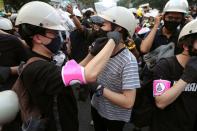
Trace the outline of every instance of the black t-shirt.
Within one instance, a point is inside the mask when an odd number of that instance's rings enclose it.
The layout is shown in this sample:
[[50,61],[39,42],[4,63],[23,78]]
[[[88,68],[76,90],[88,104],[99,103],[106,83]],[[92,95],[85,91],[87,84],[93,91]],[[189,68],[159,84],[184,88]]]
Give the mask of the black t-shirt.
[[[163,26],[159,28],[156,33],[152,46],[150,50],[150,52],[154,50],[160,46],[162,45],[166,45],[170,43],[171,42],[175,43],[176,48],[175,49],[175,54],[181,53],[179,51],[179,48],[177,46],[177,42],[179,34],[179,30],[178,30],[172,34],[173,35],[168,38],[164,35],[163,34],[162,32]],[[145,37],[145,39],[148,34],[149,36],[149,33],[147,33]]]
[[[26,67],[21,75],[21,78],[24,84],[24,87],[26,87],[30,96],[31,105],[35,105],[38,106],[41,111],[42,115],[48,118],[47,129],[47,131],[56,131],[53,110],[53,106],[54,102],[53,101],[54,95],[57,95],[58,110],[60,119],[60,123],[63,131],[78,131],[78,114],[76,100],[72,91],[71,87],[65,87],[62,80],[61,75],[61,67],[59,67],[55,65],[47,59],[43,60],[36,61],[26,66]],[[40,55],[39,55],[34,52],[34,56],[40,57]],[[44,58],[46,57],[41,57]]]
[[[27,59],[26,51],[25,48],[23,48],[21,41],[15,36],[8,34],[0,34],[0,66],[10,67],[14,66],[18,66],[19,65],[21,61],[26,61]],[[2,90],[6,90],[11,88],[17,77],[17,75],[10,75],[6,82],[0,85],[0,91]]]
[[[184,91],[181,94],[172,104],[168,105],[165,109],[161,110],[162,109],[158,109],[154,112],[153,119],[153,120],[150,131],[194,131],[195,120],[197,115],[197,80],[196,83],[192,83],[188,84]],[[172,83],[180,79],[181,76],[183,71],[183,68],[179,63],[176,57],[174,56],[167,59],[169,59],[170,60],[162,59],[161,59],[154,69],[154,71],[153,75],[154,79],[163,79],[171,81]]]

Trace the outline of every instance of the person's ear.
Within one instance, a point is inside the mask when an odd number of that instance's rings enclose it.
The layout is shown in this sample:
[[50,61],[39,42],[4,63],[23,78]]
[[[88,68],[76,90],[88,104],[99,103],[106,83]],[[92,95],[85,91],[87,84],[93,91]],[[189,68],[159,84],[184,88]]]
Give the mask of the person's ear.
[[187,45],[183,44],[183,49],[187,51],[189,51],[189,49]]
[[33,36],[33,40],[34,42],[39,44],[42,43],[41,38],[40,40],[40,35],[37,34]]

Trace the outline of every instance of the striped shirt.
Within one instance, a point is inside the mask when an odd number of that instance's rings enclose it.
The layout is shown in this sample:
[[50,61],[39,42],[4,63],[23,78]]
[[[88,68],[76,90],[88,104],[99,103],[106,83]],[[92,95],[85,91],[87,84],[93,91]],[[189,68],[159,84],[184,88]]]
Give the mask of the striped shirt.
[[[122,93],[123,90],[130,90],[141,87],[140,86],[138,70],[138,65],[136,59],[132,53],[127,49],[122,49],[118,54],[111,58],[110,59],[107,64],[102,73],[98,76],[97,83],[98,83],[111,90],[118,93]],[[97,109],[98,113],[103,117],[110,120],[115,120],[128,122],[130,120],[131,110],[132,109],[126,109],[114,104],[104,97],[102,96],[98,97],[94,94],[91,103],[94,108]]]

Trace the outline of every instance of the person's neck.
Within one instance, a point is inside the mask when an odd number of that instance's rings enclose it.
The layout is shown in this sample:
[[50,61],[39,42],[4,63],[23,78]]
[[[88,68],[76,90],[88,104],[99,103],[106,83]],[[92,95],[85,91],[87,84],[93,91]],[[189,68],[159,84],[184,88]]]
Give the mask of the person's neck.
[[170,38],[172,34],[171,30],[170,32],[165,26],[162,28],[162,34],[166,36],[168,38]]
[[45,51],[40,47],[36,45],[34,45],[32,49],[32,51],[33,51],[43,56],[50,58],[52,57],[52,54],[46,51]]
[[188,52],[183,51],[181,54],[176,55],[176,57],[178,61],[183,68],[185,68],[185,67],[187,63],[190,58],[190,56]]
[[113,55],[117,54],[120,50],[124,48],[126,46],[122,43],[120,43],[114,50],[112,54]]

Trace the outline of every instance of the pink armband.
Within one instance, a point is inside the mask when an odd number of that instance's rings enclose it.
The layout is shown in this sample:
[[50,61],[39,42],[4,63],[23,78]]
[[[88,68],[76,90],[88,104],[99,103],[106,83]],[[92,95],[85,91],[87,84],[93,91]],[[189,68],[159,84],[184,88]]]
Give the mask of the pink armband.
[[162,94],[169,89],[170,89],[171,85],[171,82],[167,80],[163,80],[159,79],[161,80],[154,80],[153,83],[153,96],[157,96]]
[[65,85],[66,86],[72,85],[76,83],[85,84],[86,84],[86,82],[84,74],[84,67],[83,67],[78,64],[77,64],[75,60],[71,60],[67,62],[63,67],[61,72],[62,74],[62,78]]

